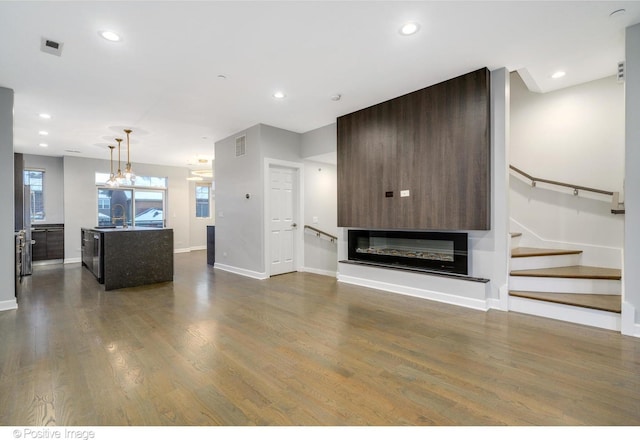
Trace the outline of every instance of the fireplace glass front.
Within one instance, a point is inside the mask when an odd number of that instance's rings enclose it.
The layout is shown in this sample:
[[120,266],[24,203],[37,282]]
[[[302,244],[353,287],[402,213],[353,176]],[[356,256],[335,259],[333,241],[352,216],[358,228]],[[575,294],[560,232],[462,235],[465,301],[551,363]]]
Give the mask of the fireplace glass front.
[[439,271],[464,275],[468,275],[468,257],[467,233],[408,231],[386,231],[348,230],[348,258],[352,261],[375,263],[390,266],[396,266],[433,271]]

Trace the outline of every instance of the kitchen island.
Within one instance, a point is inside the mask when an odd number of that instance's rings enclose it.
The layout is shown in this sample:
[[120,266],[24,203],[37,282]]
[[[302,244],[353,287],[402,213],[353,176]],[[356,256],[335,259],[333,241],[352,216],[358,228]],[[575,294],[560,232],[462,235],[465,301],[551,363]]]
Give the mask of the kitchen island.
[[174,262],[173,229],[136,227],[95,227],[81,229],[82,237],[82,264],[89,269],[104,286],[106,291],[117,289],[173,281]]

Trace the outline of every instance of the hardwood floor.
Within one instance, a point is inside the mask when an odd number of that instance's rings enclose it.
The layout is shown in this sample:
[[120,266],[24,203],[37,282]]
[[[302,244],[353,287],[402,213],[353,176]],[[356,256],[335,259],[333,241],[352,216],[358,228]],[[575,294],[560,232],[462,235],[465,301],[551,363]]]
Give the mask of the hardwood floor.
[[334,278],[311,274],[295,273],[258,281],[207,267],[205,251],[175,255],[175,277],[172,283],[105,292],[89,272],[78,265],[38,267],[25,283],[18,310],[0,313],[0,424],[10,426],[33,425],[99,426],[112,425],[285,425],[308,426],[385,425],[484,425],[607,426],[640,424],[640,340],[609,331],[514,313],[494,311],[484,312],[338,283]]

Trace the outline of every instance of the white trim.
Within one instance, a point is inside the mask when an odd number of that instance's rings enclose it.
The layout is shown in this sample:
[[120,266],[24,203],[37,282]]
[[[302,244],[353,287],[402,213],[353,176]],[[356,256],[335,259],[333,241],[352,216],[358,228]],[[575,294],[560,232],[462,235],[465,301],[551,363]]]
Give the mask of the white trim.
[[56,259],[52,260],[44,260],[40,261],[32,262],[32,267],[43,266],[59,264],[63,264],[65,260],[61,259]]
[[18,308],[18,304],[16,299],[11,299],[13,300],[0,301],[0,311],[3,311],[14,310]]
[[505,308],[503,308],[502,302],[503,302],[502,298],[497,299],[495,298],[488,298],[487,301],[488,308],[491,309],[499,310],[504,311],[509,311]]
[[623,300],[622,302],[621,325],[621,332],[623,335],[636,337],[640,338],[640,323],[635,323],[634,321],[636,313],[635,307],[630,303]]
[[296,170],[296,175],[297,207],[296,217],[298,225],[296,233],[295,256],[295,271],[301,271],[304,266],[304,195],[304,163],[298,162],[292,162],[269,158],[264,158],[263,195],[263,230],[264,250],[263,259],[266,277],[270,277],[270,238],[268,212],[270,205],[270,167],[279,167],[290,168]]
[[64,259],[64,264],[71,264],[80,263],[82,262],[81,257],[75,257],[71,258],[68,258]]
[[[489,306],[486,300],[482,300],[470,298],[424,289],[414,288],[412,287],[378,281],[340,274],[338,274],[338,281],[346,283],[405,295],[424,299],[483,311],[487,311]],[[473,283],[479,285],[485,288],[486,283]]]
[[523,234],[519,238],[519,246],[528,246],[555,249],[575,249],[584,251],[580,255],[581,264],[588,265],[611,268],[621,268],[623,263],[623,249],[619,247],[604,246],[585,243],[566,242],[550,240],[542,237],[510,216],[510,232],[520,232]]
[[336,271],[330,271],[319,269],[307,267],[302,267],[299,272],[304,272],[328,276],[333,278],[337,278],[338,274]]
[[268,279],[270,277],[266,273],[262,272],[258,272],[252,271],[245,269],[227,265],[219,263],[214,263],[214,269],[219,269],[224,271],[229,272],[248,277],[260,280]]
[[189,248],[189,251],[197,251],[206,250],[207,248],[207,246],[205,245],[200,245],[198,246],[193,246]]
[[616,313],[590,309],[585,308],[534,300],[512,296],[509,299],[509,311],[548,318],[610,330],[617,331],[621,331],[621,315]]
[[188,253],[192,250],[189,248],[182,248],[178,249],[174,249],[174,253],[176,254],[181,253]]

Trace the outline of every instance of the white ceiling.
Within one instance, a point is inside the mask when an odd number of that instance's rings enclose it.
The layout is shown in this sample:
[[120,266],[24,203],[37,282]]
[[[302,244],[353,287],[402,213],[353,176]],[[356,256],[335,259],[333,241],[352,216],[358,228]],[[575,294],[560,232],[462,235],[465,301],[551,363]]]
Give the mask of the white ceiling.
[[[301,133],[335,122],[336,117],[483,67],[519,70],[532,91],[545,92],[616,74],[617,63],[624,58],[624,27],[640,22],[639,1],[500,1],[496,2],[307,1],[194,1],[108,1],[21,1],[0,1],[0,86],[15,90],[15,152],[56,156],[69,155],[107,159],[114,138],[124,135],[121,128],[132,127],[131,161],[189,167],[200,158],[212,159],[215,142],[260,122]],[[61,57],[40,51],[42,37],[63,43]],[[407,20],[420,22],[420,32],[412,36],[401,36],[398,29]],[[122,42],[110,43],[97,34],[106,28],[122,34]],[[568,72],[564,78],[554,81],[549,76],[559,68]],[[270,95],[279,88],[288,96],[279,102]],[[37,114],[50,112],[52,119],[43,121]],[[343,96],[338,102],[329,98],[337,93]],[[40,129],[50,132],[48,136],[39,136]],[[622,7],[625,13],[609,15]]]

